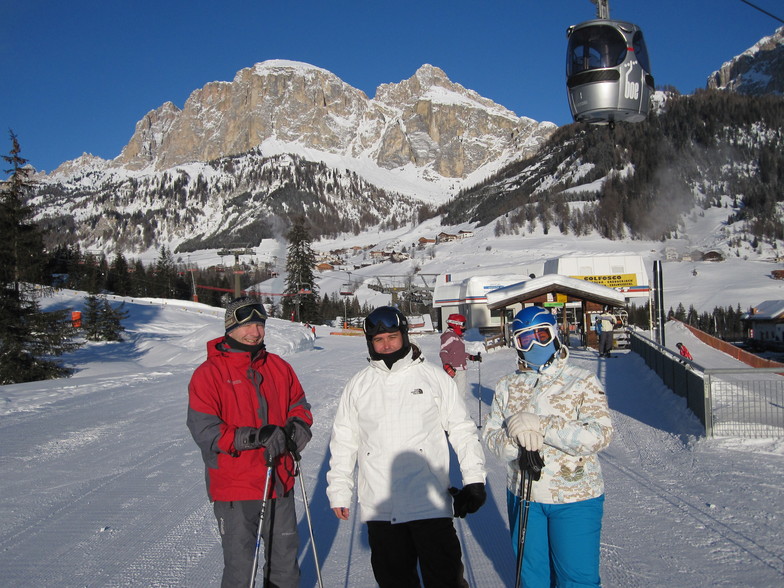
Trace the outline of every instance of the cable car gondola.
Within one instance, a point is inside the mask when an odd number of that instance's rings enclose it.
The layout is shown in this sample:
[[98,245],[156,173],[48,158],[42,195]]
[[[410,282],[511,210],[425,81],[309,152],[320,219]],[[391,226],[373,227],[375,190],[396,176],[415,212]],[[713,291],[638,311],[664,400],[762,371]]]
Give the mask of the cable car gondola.
[[645,120],[649,110],[651,96],[654,91],[654,79],[650,72],[649,58],[641,29],[635,24],[610,19],[608,0],[591,0],[597,7],[597,19],[570,26],[567,31],[568,42],[566,71],[568,100],[573,119],[577,122],[614,125],[615,121],[638,122]]

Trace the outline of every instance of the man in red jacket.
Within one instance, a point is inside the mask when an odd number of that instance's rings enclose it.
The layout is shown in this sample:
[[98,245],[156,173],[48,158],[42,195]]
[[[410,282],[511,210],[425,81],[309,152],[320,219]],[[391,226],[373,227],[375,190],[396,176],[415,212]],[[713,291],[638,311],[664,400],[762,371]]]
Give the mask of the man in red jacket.
[[[302,387],[291,366],[278,356],[267,352],[264,345],[266,311],[261,303],[249,297],[242,297],[230,302],[225,315],[225,335],[207,343],[207,359],[195,370],[189,385],[188,427],[201,452],[205,463],[208,496],[213,503],[222,543],[224,562],[222,587],[249,586],[252,577],[257,533],[262,503],[268,497],[262,528],[265,552],[263,576],[264,586],[287,587],[298,586],[300,574],[297,558],[299,545],[294,498],[294,463],[288,448],[295,446],[300,452],[311,438],[312,415]],[[268,496],[264,496],[267,467],[272,471]]]

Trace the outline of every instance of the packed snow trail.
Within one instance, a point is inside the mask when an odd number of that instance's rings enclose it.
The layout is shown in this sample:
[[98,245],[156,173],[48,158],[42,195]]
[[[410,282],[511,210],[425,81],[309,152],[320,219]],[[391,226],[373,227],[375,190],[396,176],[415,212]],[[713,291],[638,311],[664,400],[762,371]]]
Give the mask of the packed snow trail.
[[[214,517],[205,492],[202,459],[185,426],[188,379],[204,356],[206,340],[222,334],[221,311],[133,303],[129,305],[128,343],[87,346],[73,355],[81,370],[70,379],[0,387],[0,493],[0,566],[6,586],[127,587],[211,587],[219,585],[222,559]],[[571,360],[596,373],[606,386],[615,426],[614,440],[602,456],[606,488],[601,571],[605,588],[784,585],[784,547],[780,539],[784,506],[784,451],[782,440],[743,440],[737,438],[706,440],[697,419],[685,408],[685,401],[671,393],[634,353],[622,351],[612,360],[599,360],[595,351],[574,349]],[[338,398],[346,379],[367,363],[364,337],[329,336],[330,329],[319,327],[314,342],[303,327],[272,319],[268,324],[268,346],[291,362],[304,385],[315,416],[313,440],[303,453],[302,464],[325,587],[361,588],[374,586],[365,526],[356,520],[339,521],[329,508],[325,494],[329,434]],[[506,519],[504,466],[488,452],[488,502],[476,513],[456,522],[463,546],[467,578],[473,587],[513,586],[514,560]],[[505,349],[484,353],[482,365],[470,364],[468,409],[478,420],[477,382],[481,366],[482,417],[486,419],[496,380],[515,367],[514,351]],[[297,485],[303,588],[317,585],[300,489]],[[438,360],[438,334],[412,336],[428,357]],[[75,303],[62,294],[61,304]],[[461,485],[456,471],[451,482]]]

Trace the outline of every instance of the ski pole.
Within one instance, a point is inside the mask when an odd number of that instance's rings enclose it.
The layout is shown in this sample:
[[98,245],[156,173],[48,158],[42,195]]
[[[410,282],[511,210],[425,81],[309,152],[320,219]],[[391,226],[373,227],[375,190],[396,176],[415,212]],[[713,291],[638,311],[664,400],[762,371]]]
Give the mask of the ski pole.
[[527,470],[522,471],[520,490],[521,494],[518,515],[518,543],[516,567],[516,575],[515,588],[520,588],[521,582],[521,574],[524,548],[530,502],[530,495],[532,483],[532,478]]
[[478,395],[479,409],[478,428],[482,429],[482,397],[481,374],[481,362],[479,362],[478,369]]
[[254,588],[256,578],[260,547],[262,534],[262,530],[266,508],[269,498],[268,498],[272,475],[272,465],[268,465],[266,471],[266,478],[264,487],[262,503],[260,511],[259,522],[256,539],[254,557],[252,567],[252,573],[249,586],[250,588]]
[[538,451],[531,451],[521,448],[521,452],[518,461],[521,474],[520,491],[520,501],[518,515],[518,545],[516,567],[516,573],[515,588],[520,588],[523,556],[530,504],[530,498],[533,480],[539,480],[544,463]]
[[290,440],[289,449],[295,461],[296,467],[294,475],[299,478],[305,511],[313,554],[317,577],[317,581],[319,588],[323,588],[322,580],[319,561],[317,553],[315,540],[308,499],[304,481],[301,473],[300,460],[301,456],[297,449],[293,440]]

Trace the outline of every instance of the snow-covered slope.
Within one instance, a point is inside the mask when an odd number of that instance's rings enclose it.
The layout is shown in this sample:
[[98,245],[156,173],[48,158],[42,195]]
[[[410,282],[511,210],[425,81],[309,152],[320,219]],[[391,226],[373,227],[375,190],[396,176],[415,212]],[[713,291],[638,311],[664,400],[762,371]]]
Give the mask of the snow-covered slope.
[[[215,520],[205,493],[202,458],[186,427],[187,385],[192,370],[205,358],[205,341],[222,333],[222,312],[193,303],[128,299],[127,343],[91,344],[66,359],[79,369],[70,379],[0,387],[0,468],[0,564],[4,585],[22,587],[43,585],[157,588],[218,586],[222,563]],[[781,440],[703,439],[697,419],[686,410],[684,400],[670,393],[635,354],[621,351],[615,359],[598,361],[595,352],[575,349],[570,360],[596,373],[606,388],[615,428],[614,441],[601,457],[606,486],[601,567],[603,585],[609,588],[779,586],[784,576],[784,548],[779,538],[784,506],[784,450]],[[328,327],[317,327],[316,339],[302,326],[270,318],[267,337],[271,351],[283,354],[298,373],[314,410],[314,438],[303,453],[302,472],[308,495],[324,587],[366,588],[373,585],[365,529],[356,518],[340,523],[328,507],[325,492],[330,427],[341,389],[349,375],[365,365],[366,347],[363,337],[332,336]],[[512,586],[515,562],[507,526],[504,465],[487,453],[489,500],[477,513],[457,522],[469,584],[477,588]],[[471,416],[479,423],[487,416],[495,382],[515,367],[515,353],[509,349],[487,353],[469,372]],[[297,490],[303,588],[317,585],[299,484]],[[62,292],[44,302],[45,307],[79,307],[84,293]],[[438,357],[439,338],[434,334],[413,337],[428,358]],[[697,360],[707,361],[710,352],[691,340],[685,340]]]

